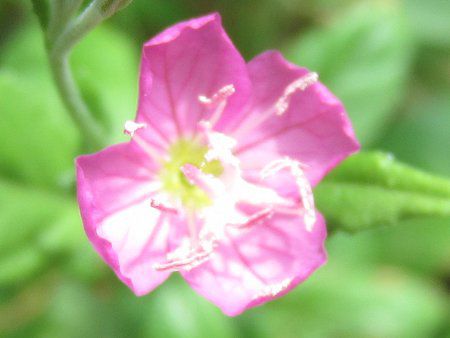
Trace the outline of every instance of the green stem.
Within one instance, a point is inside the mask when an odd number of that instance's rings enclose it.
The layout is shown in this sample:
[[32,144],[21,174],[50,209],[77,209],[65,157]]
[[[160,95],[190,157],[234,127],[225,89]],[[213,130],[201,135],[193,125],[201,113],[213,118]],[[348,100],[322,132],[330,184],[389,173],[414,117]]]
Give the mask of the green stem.
[[47,39],[49,53],[50,65],[59,93],[70,115],[82,133],[89,150],[97,150],[107,144],[107,139],[105,131],[94,117],[83,99],[75,81],[69,63],[69,55],[75,45],[90,32],[93,28],[120,9],[129,4],[132,0],[94,0],[88,6],[77,18],[69,21],[68,16],[75,12],[81,2],[78,0],[69,1],[65,0],[52,7],[51,19]]
[[82,133],[88,150],[97,150],[103,147],[106,143],[106,139],[103,128],[100,125],[93,117],[82,97],[75,82],[70,68],[67,54],[65,55],[53,55],[50,59],[50,64],[56,85],[65,106],[71,117]]
[[105,19],[108,17],[101,8],[105,0],[94,0],[89,5],[80,15],[80,16],[70,23],[64,31],[56,38],[51,50],[52,55],[62,55],[65,53],[69,53],[74,46],[94,28]]

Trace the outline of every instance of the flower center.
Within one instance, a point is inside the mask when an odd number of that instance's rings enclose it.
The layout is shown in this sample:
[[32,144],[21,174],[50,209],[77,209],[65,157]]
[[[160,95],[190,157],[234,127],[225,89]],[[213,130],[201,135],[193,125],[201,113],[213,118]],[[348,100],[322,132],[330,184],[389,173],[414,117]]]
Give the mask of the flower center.
[[163,185],[163,189],[175,198],[179,199],[184,206],[190,209],[199,209],[211,205],[212,201],[205,191],[190,183],[186,178],[180,168],[186,164],[191,164],[199,168],[205,173],[217,176],[221,176],[223,169],[221,162],[217,160],[206,162],[204,157],[208,150],[208,147],[196,141],[184,139],[181,139],[170,146],[168,153],[169,157],[162,164],[159,176]]

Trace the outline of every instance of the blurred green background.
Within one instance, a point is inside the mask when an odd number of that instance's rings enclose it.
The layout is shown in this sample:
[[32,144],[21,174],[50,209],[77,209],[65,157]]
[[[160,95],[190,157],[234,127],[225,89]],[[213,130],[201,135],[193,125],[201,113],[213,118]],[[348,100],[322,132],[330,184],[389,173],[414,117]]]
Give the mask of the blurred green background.
[[[224,25],[238,48],[247,60],[267,49],[281,49],[290,60],[318,72],[321,78],[346,104],[359,138],[368,154],[348,162],[317,189],[318,206],[326,215],[332,233],[327,241],[329,262],[306,282],[282,298],[233,318],[224,317],[219,310],[197,295],[176,275],[152,294],[136,298],[98,258],[85,237],[74,198],[74,157],[82,152],[80,136],[59,99],[50,75],[40,27],[28,1],[1,0],[0,5],[0,337],[393,337],[450,337],[450,206],[450,35],[450,0],[363,1],[359,0],[222,0],[134,0],[129,6],[101,25],[76,47],[71,60],[81,91],[98,118],[118,141],[124,141],[121,131],[124,120],[133,118],[136,104],[139,54],[142,43],[167,26],[184,19],[216,11],[221,13]],[[372,150],[388,152],[397,160],[429,173],[424,174],[399,164],[390,157]]]

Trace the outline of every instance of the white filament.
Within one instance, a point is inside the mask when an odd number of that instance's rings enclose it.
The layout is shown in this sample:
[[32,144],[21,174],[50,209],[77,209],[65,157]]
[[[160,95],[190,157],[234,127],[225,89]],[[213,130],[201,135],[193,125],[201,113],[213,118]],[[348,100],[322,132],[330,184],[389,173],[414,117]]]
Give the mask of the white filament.
[[223,112],[225,108],[229,97],[235,93],[235,88],[233,84],[229,84],[221,88],[215,93],[210,97],[202,95],[198,97],[199,101],[209,107],[214,107],[214,111],[208,121],[213,128],[221,117]]
[[289,158],[284,158],[273,161],[261,170],[261,178],[264,179],[275,174],[285,168],[290,169],[290,172],[294,178],[298,188],[304,211],[303,215],[306,229],[308,231],[312,231],[313,226],[316,221],[316,217],[313,194],[311,186],[302,168],[302,164]]
[[293,94],[299,90],[303,91],[307,89],[311,85],[318,81],[318,74],[313,72],[305,75],[306,76],[301,77],[288,85],[285,89],[281,97],[277,101],[275,105],[275,109],[276,115],[280,116],[285,113],[289,106],[290,99]]

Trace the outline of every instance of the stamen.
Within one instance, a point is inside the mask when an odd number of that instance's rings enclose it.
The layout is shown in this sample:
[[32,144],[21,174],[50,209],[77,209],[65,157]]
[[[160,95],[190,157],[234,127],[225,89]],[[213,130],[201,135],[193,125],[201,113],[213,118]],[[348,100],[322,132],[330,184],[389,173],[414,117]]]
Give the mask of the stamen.
[[247,115],[248,117],[241,121],[240,125],[235,127],[233,134],[236,138],[243,137],[272,117],[274,113],[278,116],[283,115],[289,107],[291,96],[298,90],[304,91],[311,85],[318,81],[318,73],[311,72],[299,78],[288,85],[285,89],[281,97],[276,102],[274,106],[270,107],[267,111],[263,112],[257,116],[250,114]]
[[125,122],[124,129],[124,133],[132,137],[134,137],[136,131],[143,128],[145,128],[148,126],[144,123],[138,123],[134,121],[130,120],[128,120]]
[[201,94],[198,98],[200,102],[207,105],[211,105],[219,103],[225,100],[235,92],[235,87],[231,84],[225,86],[220,89],[214,94],[210,98]]
[[169,213],[178,214],[178,212],[176,208],[171,207],[167,205],[162,202],[155,199],[151,199],[150,202],[150,206],[153,208],[160,210],[160,211]]
[[148,154],[151,158],[156,159],[159,157],[158,155],[152,147],[142,138],[137,134],[137,131],[141,129],[145,128],[148,126],[144,123],[137,123],[133,121],[129,120],[125,122],[124,129],[124,134],[129,135],[140,147],[144,152]]
[[311,186],[304,172],[301,167],[304,165],[289,158],[283,158],[269,163],[266,167],[261,170],[261,178],[265,179],[270,176],[274,175],[281,170],[285,168],[289,168],[292,175],[294,176],[299,192],[304,211],[303,217],[304,219],[306,230],[311,231],[316,220],[314,201],[312,190]]
[[204,160],[199,167],[202,168],[210,161],[217,160],[221,161],[222,165],[226,164],[230,164],[236,168],[239,166],[238,159],[232,154],[232,149],[236,146],[237,142],[235,139],[218,132],[211,131],[211,126],[208,121],[200,121],[199,124],[202,129],[207,141],[209,149],[204,156]]
[[211,253],[207,252],[203,252],[192,256],[182,259],[171,261],[164,263],[159,263],[154,265],[154,269],[158,271],[164,271],[171,270],[175,271],[186,270],[188,271],[197,266],[205,262]]
[[154,269],[158,271],[165,271],[169,270],[176,271],[184,270],[188,271],[194,268],[207,261],[210,257],[217,245],[217,241],[214,237],[207,239],[201,239],[196,247],[189,246],[183,245],[177,249],[173,252],[167,254],[167,261],[162,263],[158,263],[153,266]]
[[284,91],[283,95],[279,98],[275,105],[276,115],[280,116],[284,114],[288,109],[291,96],[297,91],[299,90],[303,91],[307,89],[311,85],[318,81],[318,74],[313,72],[307,74],[288,85]]
[[274,213],[273,209],[269,207],[261,210],[249,216],[245,222],[238,224],[227,224],[230,226],[237,228],[247,228],[254,225],[258,224],[272,217]]
[[253,298],[255,299],[259,299],[263,297],[274,297],[289,287],[292,281],[292,278],[288,278],[277,284],[269,285],[268,285],[262,289],[262,290],[259,294]]
[[197,186],[201,189],[210,194],[214,194],[214,188],[211,175],[205,174],[198,168],[192,164],[186,163],[180,169],[185,176],[189,183]]
[[223,87],[210,97],[208,97],[201,95],[198,97],[199,101],[209,107],[215,107],[215,109],[209,118],[209,122],[212,129],[220,118],[226,106],[228,98],[235,93],[235,87],[231,84],[230,84]]

